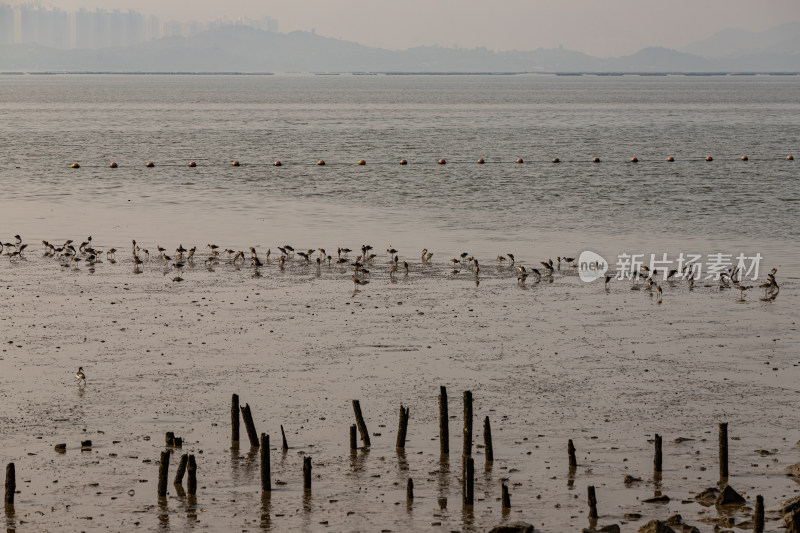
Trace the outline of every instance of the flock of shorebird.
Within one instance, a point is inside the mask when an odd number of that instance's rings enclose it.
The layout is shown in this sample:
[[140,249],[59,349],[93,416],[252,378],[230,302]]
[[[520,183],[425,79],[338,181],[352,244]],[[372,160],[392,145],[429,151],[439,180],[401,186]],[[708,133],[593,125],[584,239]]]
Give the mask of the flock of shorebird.
[[[388,267],[388,276],[393,283],[399,270],[407,277],[412,267],[408,261],[401,260],[397,249],[390,246],[385,250],[389,261],[383,266],[371,245],[363,244],[356,258],[350,259],[353,249],[338,247],[335,256],[324,248],[298,250],[290,245],[277,246],[280,254],[275,261],[282,272],[288,264],[311,265],[352,269],[351,277],[355,292],[370,282],[371,269]],[[181,274],[186,266],[194,267],[198,247],[187,249],[180,244],[171,256],[159,244],[152,250],[140,246],[133,239],[130,250],[135,274],[142,273],[145,265],[154,261],[164,266],[164,274],[173,273],[173,282],[185,281]],[[79,244],[70,239],[57,246],[47,241],[42,241],[44,257],[59,258],[63,267],[77,270],[81,261],[92,269],[105,258],[109,263],[116,263],[117,248],[110,248],[104,251],[95,248],[91,236]],[[570,272],[579,268],[574,257],[559,257],[542,261],[535,267],[518,264],[514,254],[508,253],[496,256],[497,271],[516,271],[517,283],[524,287],[529,277],[536,283],[544,281],[552,282],[556,272]],[[657,280],[670,285],[684,280],[691,291],[699,280],[695,272],[685,266],[680,272],[676,269],[660,271],[644,266],[630,275],[632,290],[644,289],[661,304],[664,290]],[[239,267],[248,263],[253,269],[253,277],[261,277],[260,268],[271,262],[272,250],[268,249],[260,256],[255,247],[249,247],[249,257],[245,251],[206,244],[203,261],[207,269],[212,270],[214,266],[223,263]],[[466,251],[451,259],[450,275],[457,275],[463,271],[471,273],[478,285],[481,262]],[[721,290],[733,288],[740,292],[740,300],[754,285],[746,285],[742,271],[738,269],[729,269],[720,275],[717,286]],[[23,253],[28,247],[19,235],[15,235],[13,244],[0,242],[0,254],[5,252],[10,261],[24,259]],[[767,275],[767,280],[758,287],[765,290],[763,300],[775,300],[780,289],[775,277],[777,270],[773,268]],[[420,256],[421,265],[429,266],[434,253],[424,248]],[[607,292],[614,277],[606,274],[604,286]],[[704,287],[712,286],[703,280]]]

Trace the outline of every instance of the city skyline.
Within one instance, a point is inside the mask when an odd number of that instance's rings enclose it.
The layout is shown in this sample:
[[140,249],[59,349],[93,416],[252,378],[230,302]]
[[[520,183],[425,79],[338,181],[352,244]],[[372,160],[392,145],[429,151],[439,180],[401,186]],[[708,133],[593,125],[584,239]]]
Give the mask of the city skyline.
[[[709,0],[699,3],[688,0],[660,3],[648,0],[573,0],[557,3],[540,0],[503,0],[490,6],[476,0],[443,0],[435,3],[410,0],[404,3],[375,2],[363,0],[343,0],[335,3],[321,0],[299,0],[295,2],[256,2],[252,0],[230,0],[224,3],[182,0],[140,0],[133,7],[138,11],[165,21],[188,23],[193,18],[200,24],[224,18],[247,17],[257,19],[267,16],[280,21],[283,33],[299,30],[385,49],[396,50],[432,45],[467,48],[484,47],[494,50],[530,50],[562,47],[600,57],[627,55],[647,46],[659,46],[679,50],[690,43],[727,28],[739,28],[751,31],[762,31],[784,22],[800,20],[800,3],[792,0],[772,0],[756,3],[745,0]],[[83,0],[50,0],[46,3],[64,11],[93,10],[98,4],[102,9],[127,11],[132,5],[124,0],[98,0],[94,6]]]
[[278,21],[268,16],[257,18],[244,17],[230,18],[226,17],[207,22],[170,20],[163,21],[153,14],[144,14],[131,9],[125,10],[96,8],[92,10],[85,8],[69,11],[38,2],[12,5],[0,2],[0,44],[27,44],[34,43],[58,49],[93,49],[117,46],[129,46],[166,37],[189,36],[228,25],[244,25],[264,31],[278,31]]

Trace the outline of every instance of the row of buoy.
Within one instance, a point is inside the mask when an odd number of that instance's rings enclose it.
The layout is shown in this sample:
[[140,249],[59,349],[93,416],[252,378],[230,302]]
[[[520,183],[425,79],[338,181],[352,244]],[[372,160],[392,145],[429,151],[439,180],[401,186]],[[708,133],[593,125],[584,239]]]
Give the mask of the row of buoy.
[[[363,166],[367,164],[365,159],[359,159],[356,165]],[[448,163],[443,157],[436,162],[442,166]],[[82,168],[78,162],[71,164],[71,168],[75,169]],[[325,161],[321,159],[316,162],[316,165],[321,166],[327,165]],[[155,164],[149,160],[145,166],[148,168],[154,168]],[[109,165],[110,168],[118,169],[118,164],[112,161]],[[638,163],[639,159],[634,156],[628,160],[632,163]],[[279,167],[283,165],[280,160],[275,160],[273,166]],[[749,161],[748,155],[742,155],[740,158],[741,161]],[[666,159],[667,162],[675,162],[675,158],[669,155]],[[231,164],[235,167],[239,167],[241,162],[234,160]],[[706,156],[704,160],[710,162],[714,161],[713,156]],[[593,163],[600,163],[601,159],[595,156],[592,160]],[[197,167],[196,162],[192,161],[187,164],[192,168]],[[524,160],[521,158],[516,158],[516,164],[523,164]],[[407,165],[408,161],[405,159],[400,159],[400,165]],[[787,155],[785,160],[790,161],[794,160],[793,155]],[[559,163],[562,161],[557,157],[552,159],[552,163]],[[485,164],[484,158],[479,158],[477,161],[478,164]]]

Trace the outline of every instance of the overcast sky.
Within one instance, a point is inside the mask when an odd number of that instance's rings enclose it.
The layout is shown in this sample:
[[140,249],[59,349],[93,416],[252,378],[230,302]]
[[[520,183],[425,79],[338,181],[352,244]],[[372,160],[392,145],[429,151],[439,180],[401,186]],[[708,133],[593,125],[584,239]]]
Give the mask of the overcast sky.
[[163,19],[208,21],[223,16],[270,16],[278,20],[280,32],[315,29],[318,34],[385,48],[400,49],[421,45],[459,46],[469,48],[484,46],[494,50],[550,48],[560,46],[598,56],[626,55],[647,46],[663,46],[677,49],[726,28],[742,28],[759,31],[790,21],[800,20],[800,0],[432,0],[135,0],[42,0],[43,4],[73,10],[80,7],[131,8],[146,14],[153,13]]

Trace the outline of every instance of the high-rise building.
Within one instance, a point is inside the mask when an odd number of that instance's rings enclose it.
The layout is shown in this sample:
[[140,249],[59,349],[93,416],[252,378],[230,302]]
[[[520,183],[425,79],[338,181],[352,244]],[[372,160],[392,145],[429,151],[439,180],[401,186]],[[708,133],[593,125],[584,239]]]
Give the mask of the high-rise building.
[[13,44],[15,41],[15,15],[14,10],[9,4],[0,3],[0,44]]

